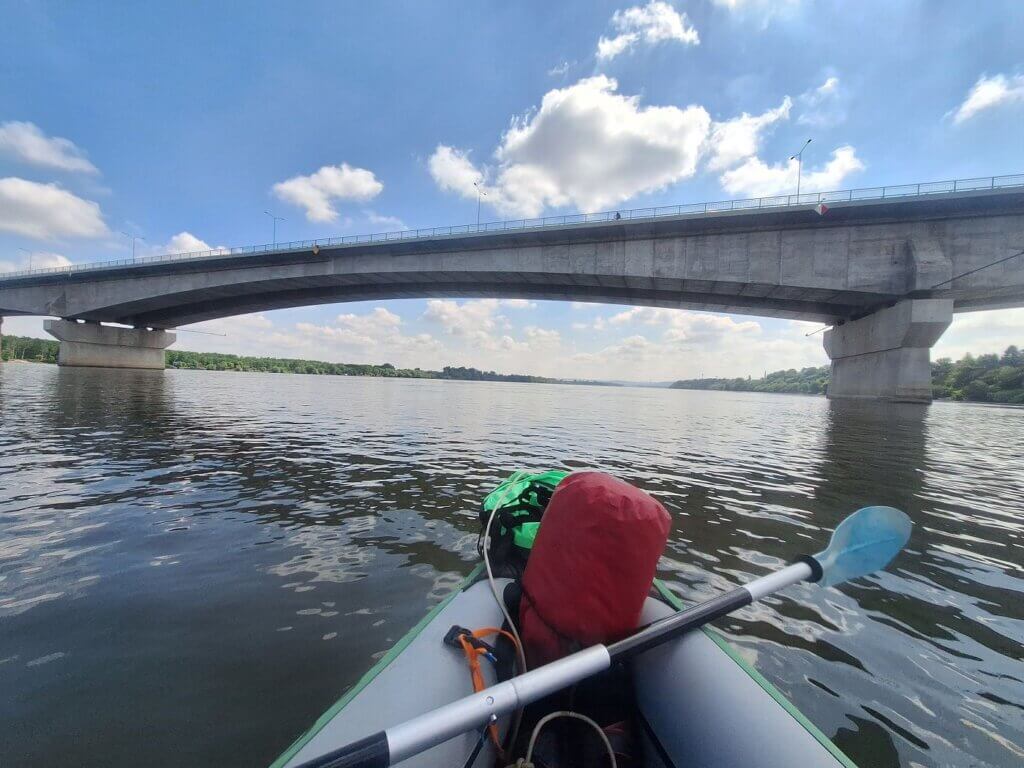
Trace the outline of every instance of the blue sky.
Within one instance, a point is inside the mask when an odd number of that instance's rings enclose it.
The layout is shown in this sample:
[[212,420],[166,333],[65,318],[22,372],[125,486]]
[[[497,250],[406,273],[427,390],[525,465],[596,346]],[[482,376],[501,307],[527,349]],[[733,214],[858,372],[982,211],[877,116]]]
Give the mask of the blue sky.
[[[280,217],[278,239],[322,237],[476,220],[473,180],[485,185],[484,219],[734,198],[791,191],[794,174],[786,159],[807,139],[803,188],[829,189],[1024,172],[1024,7],[1018,2],[813,2],[809,0],[698,0],[670,3],[215,3],[182,7],[146,2],[92,6],[7,0],[0,43],[0,269],[56,264],[124,257],[131,249],[128,231],[144,254],[270,241],[269,209]],[[760,318],[540,302],[391,301],[304,308],[206,323],[201,328],[224,336],[181,333],[177,347],[428,366],[456,364],[553,375],[664,380],[685,376],[759,374],[765,369],[825,363],[819,337],[804,337],[814,326]],[[935,354],[993,350],[1024,341],[1024,311],[960,315]],[[8,318],[3,330],[43,335],[37,319]]]

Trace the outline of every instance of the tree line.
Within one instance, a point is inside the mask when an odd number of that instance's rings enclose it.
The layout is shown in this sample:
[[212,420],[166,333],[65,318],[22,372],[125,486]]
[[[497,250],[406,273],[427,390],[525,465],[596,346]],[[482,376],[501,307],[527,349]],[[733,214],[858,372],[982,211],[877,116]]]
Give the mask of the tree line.
[[[955,362],[948,358],[941,358],[931,363],[933,394],[934,398],[964,401],[1024,404],[1024,353],[1012,345],[1001,354],[967,355]],[[825,394],[830,376],[829,366],[773,371],[760,379],[744,378],[706,378],[675,381],[670,387],[678,389],[717,390],[815,394]]]
[[[517,374],[501,374],[469,367],[447,366],[438,371],[415,368],[397,368],[389,363],[375,364],[333,363],[312,360],[241,356],[228,354],[167,350],[167,367],[180,369],[353,376],[600,385],[615,385],[608,382],[559,379]],[[955,362],[948,358],[941,358],[931,363],[934,398],[964,401],[1024,404],[1024,355],[1017,346],[1010,346],[1001,354],[967,355]],[[812,394],[824,394],[829,383],[829,366],[782,370],[768,373],[763,378],[706,378],[675,381],[670,387],[677,389],[741,391]],[[4,336],[0,345],[0,359],[57,363],[58,341],[16,336]]]
[[[415,378],[570,384],[605,384],[597,381],[568,380],[517,374],[500,374],[493,371],[484,371],[469,367],[445,367],[440,371],[411,368],[397,368],[390,363],[370,364],[337,363],[300,359],[241,356],[230,354],[167,350],[165,359],[167,367],[177,369],[279,373],[293,373],[317,375],[384,377],[395,378]],[[0,359],[56,363],[59,346],[58,341],[16,336],[4,336],[0,342]]]

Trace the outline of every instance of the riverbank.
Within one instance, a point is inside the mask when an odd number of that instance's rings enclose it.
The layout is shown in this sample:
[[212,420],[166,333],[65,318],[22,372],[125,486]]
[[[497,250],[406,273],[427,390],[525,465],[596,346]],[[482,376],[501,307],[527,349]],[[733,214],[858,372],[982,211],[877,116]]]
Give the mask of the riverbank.
[[[446,379],[455,380],[602,386],[621,386],[615,383],[587,380],[561,379],[518,374],[504,374],[472,368],[448,366],[439,371],[416,368],[397,368],[389,363],[378,364],[333,363],[313,360],[240,356],[230,354],[167,350],[166,361],[167,368],[218,371],[227,371],[391,378]],[[5,361],[23,361],[55,364],[57,360],[59,341],[17,336],[3,336],[0,358]]]
[[[955,362],[948,358],[941,358],[931,363],[933,395],[934,399],[948,399],[958,401],[1024,404],[1024,354],[1015,346],[1010,346],[1001,354],[967,355]],[[829,366],[821,366],[770,372],[760,379],[744,378],[707,378],[675,381],[670,387],[676,389],[740,391],[774,393],[825,394],[830,378]]]

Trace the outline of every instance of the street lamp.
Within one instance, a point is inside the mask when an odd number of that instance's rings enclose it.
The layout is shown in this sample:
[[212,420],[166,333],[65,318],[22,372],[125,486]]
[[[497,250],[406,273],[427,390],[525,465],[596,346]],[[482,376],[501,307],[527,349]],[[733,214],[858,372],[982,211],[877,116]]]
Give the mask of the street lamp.
[[478,194],[477,226],[478,231],[480,226],[481,198],[483,196],[487,196],[487,193],[483,191],[483,189],[479,183],[475,182],[473,184],[477,190]]
[[272,218],[273,224],[273,245],[276,246],[276,225],[277,221],[285,221],[284,217],[277,217],[272,213],[265,210],[264,213]]
[[804,150],[806,150],[808,144],[811,143],[811,139],[807,139],[801,147],[799,152],[795,155],[790,155],[790,160],[797,160],[797,203],[800,203],[800,177],[804,170]]
[[134,262],[136,253],[136,241],[141,240],[145,241],[145,238],[128,233],[129,232],[122,231],[121,233],[127,237],[131,240],[132,252],[132,258]]
[[18,250],[22,251],[28,254],[29,264],[29,268],[30,272],[33,268],[32,263],[33,253],[27,249],[19,247]]

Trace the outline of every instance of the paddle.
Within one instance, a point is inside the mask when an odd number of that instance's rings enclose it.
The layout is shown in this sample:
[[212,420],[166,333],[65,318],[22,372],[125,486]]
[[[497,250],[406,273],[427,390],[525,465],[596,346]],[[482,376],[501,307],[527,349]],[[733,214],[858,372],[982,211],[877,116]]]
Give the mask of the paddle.
[[596,645],[446,705],[304,763],[300,768],[387,768],[451,738],[611,667],[612,662],[627,658],[701,626],[790,585],[804,580],[831,586],[884,568],[907,543],[913,525],[907,515],[892,507],[876,506],[861,509],[848,516],[834,531],[827,549],[812,556],[803,556],[793,564],[712,599],[652,623],[632,635],[608,646]]

